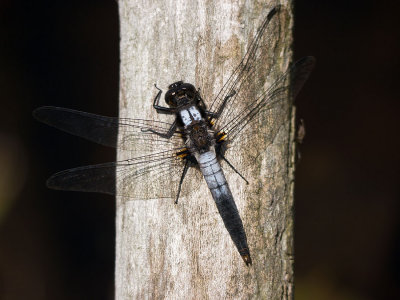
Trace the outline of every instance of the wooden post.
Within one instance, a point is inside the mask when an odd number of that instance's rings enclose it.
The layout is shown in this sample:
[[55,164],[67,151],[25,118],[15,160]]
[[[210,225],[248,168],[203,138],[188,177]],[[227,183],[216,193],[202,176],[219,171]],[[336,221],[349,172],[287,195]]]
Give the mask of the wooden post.
[[[116,273],[116,299],[293,299],[293,230],[294,114],[289,114],[276,135],[273,143],[269,143],[265,133],[274,118],[266,120],[261,117],[254,127],[256,131],[250,148],[235,148],[230,160],[249,181],[249,186],[223,162],[223,167],[244,224],[254,265],[247,267],[242,261],[222,222],[207,186],[197,170],[193,169],[184,181],[192,190],[174,206],[173,199],[167,200],[128,201],[118,198],[117,204]],[[151,119],[172,122],[173,116],[158,115],[152,107],[152,101],[157,92],[154,82],[165,92],[169,84],[181,79],[202,88],[201,93],[206,102],[211,101],[245,53],[258,27],[268,13],[277,3],[260,3],[254,0],[248,1],[167,1],[155,0],[151,1],[119,0],[121,37],[120,94],[120,117]],[[285,13],[280,14],[280,30],[276,36],[271,36],[270,56],[267,62],[275,64],[267,79],[270,83],[286,70],[291,59],[292,25],[292,12],[290,2],[284,6]],[[117,159],[126,159],[131,154],[120,151]]]

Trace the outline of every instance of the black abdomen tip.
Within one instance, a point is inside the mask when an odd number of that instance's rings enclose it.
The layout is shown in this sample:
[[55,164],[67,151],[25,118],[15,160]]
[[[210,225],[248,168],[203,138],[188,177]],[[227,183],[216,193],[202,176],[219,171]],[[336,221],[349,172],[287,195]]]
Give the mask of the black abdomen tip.
[[248,248],[244,248],[239,251],[241,256],[243,260],[247,266],[252,265],[252,260],[250,255],[249,250]]

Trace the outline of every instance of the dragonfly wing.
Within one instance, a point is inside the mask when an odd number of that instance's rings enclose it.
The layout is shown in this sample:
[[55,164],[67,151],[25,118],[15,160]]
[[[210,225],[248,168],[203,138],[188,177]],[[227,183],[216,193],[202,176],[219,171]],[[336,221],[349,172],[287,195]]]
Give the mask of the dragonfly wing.
[[34,110],[33,115],[36,119],[48,125],[69,133],[89,140],[105,146],[116,147],[118,134],[118,118],[107,117],[60,107],[44,106]]
[[[141,200],[162,198],[175,199],[178,189],[179,180],[184,168],[184,160],[176,155],[176,152],[170,150],[143,156],[113,163],[109,163],[79,167],[59,172],[50,177],[47,182],[49,188],[60,190],[87,192],[97,192],[121,196],[125,199],[130,200],[141,199]],[[181,191],[185,193],[185,188]]]
[[[315,64],[315,58],[311,57],[304,57],[298,61],[285,73],[279,78],[268,88],[259,92],[255,98],[243,108],[228,118],[221,116],[220,122],[218,130],[227,134],[230,142],[231,141],[233,145],[236,141],[241,143],[246,141],[246,139],[251,139],[251,134],[243,134],[252,126],[247,126],[254,121],[258,115],[262,114],[263,121],[268,123],[267,129],[269,133],[265,140],[272,142],[279,129],[282,125],[288,116],[288,112],[291,102],[298,93],[308,78]],[[239,91],[237,95],[238,99],[246,96]],[[238,136],[242,137],[239,140]]]
[[78,167],[58,172],[51,176],[47,181],[47,186],[52,189],[69,191],[92,192],[96,192],[114,195],[116,191],[115,173],[116,169],[116,163],[104,163],[106,164],[101,164]]
[[184,140],[180,132],[176,132],[168,139],[158,135],[149,130],[150,129],[162,133],[167,133],[170,128],[171,128],[172,124],[168,123],[150,120],[132,119],[124,118],[126,119],[119,119],[119,130],[120,138],[118,148],[123,150],[132,151],[140,151],[143,153],[151,153],[159,151],[161,149],[170,150],[181,148],[184,144]]
[[[232,111],[240,105],[239,98],[237,95],[239,91],[245,92],[250,92],[255,89],[250,89],[251,87],[256,86],[255,81],[259,78],[265,80],[268,75],[264,72],[268,69],[263,69],[263,76],[260,76],[259,66],[272,65],[273,62],[267,60],[268,58],[273,59],[270,56],[275,45],[273,43],[274,39],[273,37],[279,36],[280,30],[280,14],[286,10],[280,5],[276,5],[269,13],[263,21],[242,60],[233,72],[221,90],[209,106],[208,110],[216,114],[222,111],[222,115],[225,115],[227,119],[232,113]],[[221,117],[217,117],[215,125],[220,122]]]
[[[117,147],[123,150],[136,151],[146,151],[150,153],[159,150],[161,146],[165,149],[170,149],[178,147],[183,143],[180,134],[176,133],[169,139],[164,138],[148,130],[152,129],[158,132],[167,132],[172,124],[158,121],[137,119],[120,118],[108,117],[60,107],[45,106],[37,109],[33,112],[34,117],[40,121],[46,124],[66,132],[86,139],[105,146],[113,147]],[[120,139],[118,144],[118,135],[119,133]],[[139,148],[137,144],[141,144]]]

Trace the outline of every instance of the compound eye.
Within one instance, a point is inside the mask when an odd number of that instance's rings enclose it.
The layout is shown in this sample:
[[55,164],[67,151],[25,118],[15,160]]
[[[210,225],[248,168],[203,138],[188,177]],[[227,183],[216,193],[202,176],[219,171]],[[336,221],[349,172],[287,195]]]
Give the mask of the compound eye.
[[175,92],[174,92],[170,90],[165,94],[165,102],[170,106],[174,106],[174,104]]

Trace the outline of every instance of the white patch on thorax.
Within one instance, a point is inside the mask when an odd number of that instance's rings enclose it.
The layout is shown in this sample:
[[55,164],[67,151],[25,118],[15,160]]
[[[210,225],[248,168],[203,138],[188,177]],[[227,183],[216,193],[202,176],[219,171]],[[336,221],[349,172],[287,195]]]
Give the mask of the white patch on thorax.
[[196,106],[191,106],[189,109],[189,111],[195,121],[201,121],[201,115],[199,111]]
[[188,111],[189,110],[184,109],[179,112],[181,119],[185,127],[191,124],[192,121],[191,120],[190,115]]
[[179,114],[183,123],[185,127],[190,125],[193,121],[201,121],[202,119],[201,115],[199,111],[196,106],[192,106],[187,109],[184,109],[179,112]]

